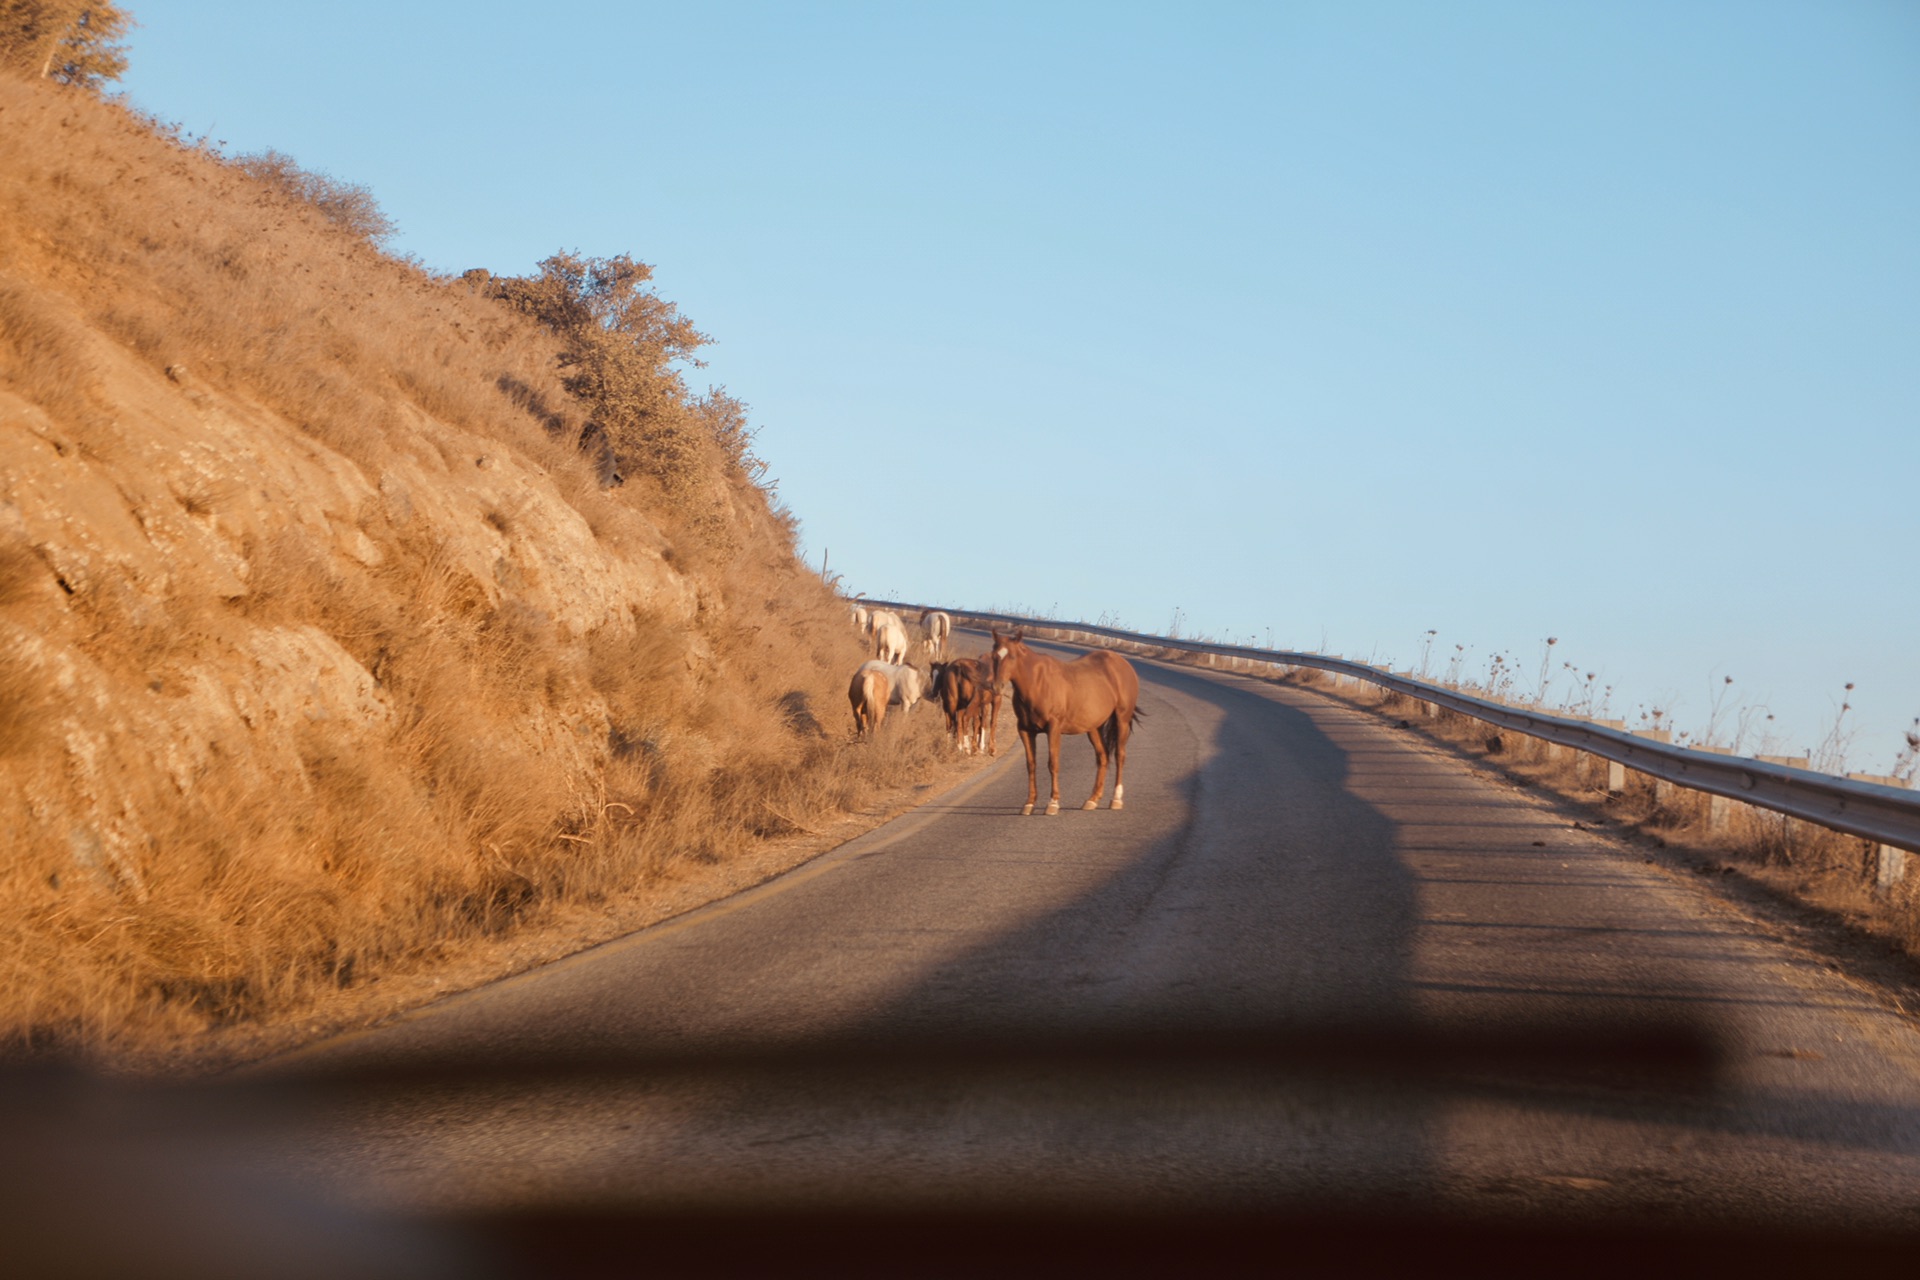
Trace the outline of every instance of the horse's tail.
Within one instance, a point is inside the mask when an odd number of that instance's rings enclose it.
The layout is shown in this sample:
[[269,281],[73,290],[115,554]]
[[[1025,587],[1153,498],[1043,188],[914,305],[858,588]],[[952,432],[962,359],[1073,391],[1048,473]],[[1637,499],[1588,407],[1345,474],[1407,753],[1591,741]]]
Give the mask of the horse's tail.
[[[1099,730],[1103,744],[1110,750],[1117,746],[1122,728],[1122,710],[1117,707],[1102,724]],[[1127,715],[1124,727],[1130,733],[1133,727],[1146,714],[1136,706]]]

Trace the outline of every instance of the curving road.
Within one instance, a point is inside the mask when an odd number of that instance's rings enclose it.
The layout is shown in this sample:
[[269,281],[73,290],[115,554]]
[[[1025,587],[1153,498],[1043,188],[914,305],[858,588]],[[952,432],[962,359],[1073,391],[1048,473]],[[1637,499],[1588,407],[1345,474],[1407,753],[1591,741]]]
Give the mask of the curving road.
[[[1920,1220],[1920,1037],[1912,1022],[1686,879],[1606,842],[1405,731],[1309,692],[1140,663],[1146,717],[1132,740],[1127,810],[1020,818],[1024,781],[1017,743],[989,768],[931,804],[759,889],[609,945],[273,1064],[275,1074],[404,1072],[412,1063],[513,1064],[652,1058],[649,1071],[442,1081],[337,1105],[275,1158],[359,1201],[437,1209],[591,1202],[699,1203],[1420,1204],[1470,1213],[1913,1228]],[[1078,738],[1063,751],[1069,805],[1091,784],[1091,750]]]

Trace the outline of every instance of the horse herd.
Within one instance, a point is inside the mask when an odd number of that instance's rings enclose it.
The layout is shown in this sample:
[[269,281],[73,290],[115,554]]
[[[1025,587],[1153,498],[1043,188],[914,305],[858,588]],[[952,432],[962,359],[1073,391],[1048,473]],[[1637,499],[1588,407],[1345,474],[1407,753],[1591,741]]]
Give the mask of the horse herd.
[[[997,753],[997,717],[1002,693],[1010,693],[1028,768],[1029,789],[1022,815],[1031,814],[1037,802],[1037,735],[1047,736],[1050,794],[1046,814],[1059,813],[1059,754],[1061,737],[1086,733],[1098,761],[1094,789],[1082,809],[1095,810],[1104,792],[1109,757],[1115,766],[1111,809],[1123,809],[1126,746],[1134,723],[1141,718],[1138,675],[1127,660],[1107,650],[1095,650],[1067,663],[1033,650],[1024,642],[1022,630],[1006,636],[994,629],[987,653],[979,657],[947,657],[952,618],[937,610],[923,611],[912,627],[895,610],[852,605],[852,621],[868,639],[875,656],[855,670],[848,692],[857,735],[869,736],[878,730],[890,705],[899,705],[904,715],[929,693],[940,705],[961,751]],[[931,658],[926,676],[908,659],[923,647]]]

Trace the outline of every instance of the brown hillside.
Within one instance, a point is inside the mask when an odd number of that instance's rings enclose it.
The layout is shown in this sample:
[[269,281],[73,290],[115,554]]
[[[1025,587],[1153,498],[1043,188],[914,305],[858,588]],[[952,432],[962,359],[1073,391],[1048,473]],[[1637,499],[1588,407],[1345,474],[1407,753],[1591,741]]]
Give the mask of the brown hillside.
[[509,926],[549,903],[622,891],[676,856],[721,856],[738,840],[857,797],[865,755],[841,743],[838,701],[858,644],[831,592],[794,561],[789,526],[717,447],[697,512],[675,506],[658,485],[606,490],[572,443],[584,418],[558,379],[554,339],[475,287],[393,260],[284,191],[77,90],[0,75],[0,828],[0,1036],[22,1045],[113,1049],[268,1013]]

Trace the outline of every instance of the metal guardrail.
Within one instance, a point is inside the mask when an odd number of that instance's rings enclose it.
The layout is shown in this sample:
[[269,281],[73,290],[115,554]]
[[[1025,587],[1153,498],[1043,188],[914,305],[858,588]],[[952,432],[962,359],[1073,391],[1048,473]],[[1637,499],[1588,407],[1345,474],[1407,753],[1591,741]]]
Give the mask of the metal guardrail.
[[[1759,760],[1675,746],[1608,726],[1486,700],[1350,660],[1322,655],[1161,637],[1085,623],[1069,623],[966,610],[945,609],[956,623],[1021,627],[1049,638],[1090,644],[1102,640],[1144,649],[1207,654],[1278,666],[1314,668],[1360,680],[1519,733],[1598,756],[1669,783],[1773,811],[1902,850],[1920,852],[1920,794],[1899,787],[1841,777]],[[859,604],[916,613],[931,606],[864,599]]]

